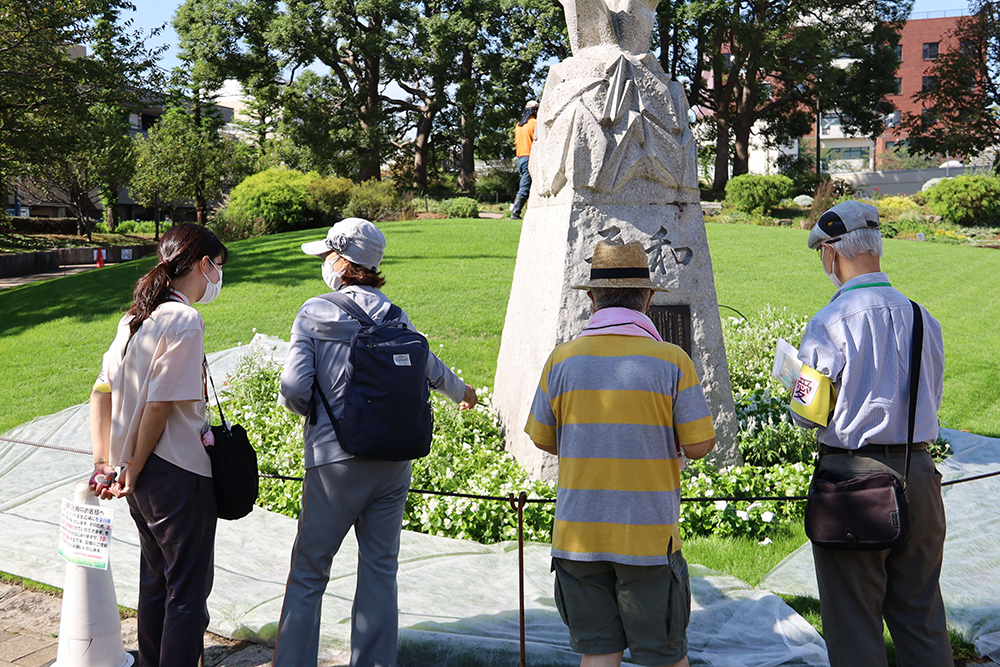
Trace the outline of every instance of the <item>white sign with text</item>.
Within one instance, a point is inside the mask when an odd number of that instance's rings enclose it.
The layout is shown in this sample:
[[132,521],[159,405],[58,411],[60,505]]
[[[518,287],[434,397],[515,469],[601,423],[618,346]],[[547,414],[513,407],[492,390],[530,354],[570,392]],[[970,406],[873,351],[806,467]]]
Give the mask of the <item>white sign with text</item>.
[[59,553],[68,563],[104,570],[108,569],[113,513],[113,509],[93,505],[79,504],[65,498],[62,501],[59,542]]

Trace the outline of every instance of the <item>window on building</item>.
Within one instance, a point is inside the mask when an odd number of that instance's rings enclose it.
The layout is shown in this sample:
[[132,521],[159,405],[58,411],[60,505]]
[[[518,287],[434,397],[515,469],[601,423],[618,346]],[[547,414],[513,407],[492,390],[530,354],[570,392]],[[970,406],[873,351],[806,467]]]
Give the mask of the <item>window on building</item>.
[[830,134],[832,128],[837,127],[841,124],[841,120],[839,114],[835,112],[830,113],[824,113],[821,120],[821,134],[826,135]]
[[932,60],[937,58],[939,53],[939,42],[935,42],[931,43],[923,43],[923,60]]
[[935,87],[937,82],[937,76],[922,76],[922,85],[921,90],[926,91],[931,89]]
[[901,44],[897,44],[894,48],[895,48],[895,52],[897,60],[901,62],[902,60],[902,46]]
[[885,141],[884,144],[884,150],[887,152],[894,151],[896,146],[896,142],[894,141]]
[[862,159],[866,160],[869,158],[870,150],[866,145],[865,147],[835,147],[828,149],[827,155],[829,160],[855,160]]
[[893,94],[898,95],[902,94],[901,93],[902,78],[896,76],[895,81],[895,90]]

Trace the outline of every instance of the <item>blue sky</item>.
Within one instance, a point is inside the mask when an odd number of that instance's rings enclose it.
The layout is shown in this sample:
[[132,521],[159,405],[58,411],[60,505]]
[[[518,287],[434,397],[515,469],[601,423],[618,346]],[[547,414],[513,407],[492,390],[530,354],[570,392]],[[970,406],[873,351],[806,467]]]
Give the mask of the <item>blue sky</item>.
[[[166,23],[167,27],[156,43],[170,45],[171,49],[165,53],[161,65],[168,70],[177,65],[176,54],[177,35],[169,24],[177,7],[181,4],[181,0],[136,0],[137,10],[133,13],[134,25],[148,30],[159,25]],[[944,11],[965,10],[969,4],[964,0],[915,0],[913,10],[914,18],[925,18],[942,16]]]

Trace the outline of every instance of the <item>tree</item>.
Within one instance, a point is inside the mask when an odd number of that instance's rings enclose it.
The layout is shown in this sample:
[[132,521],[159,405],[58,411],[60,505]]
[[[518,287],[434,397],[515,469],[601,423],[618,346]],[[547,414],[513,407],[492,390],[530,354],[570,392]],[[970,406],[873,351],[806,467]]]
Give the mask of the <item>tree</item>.
[[357,182],[380,177],[384,150],[393,125],[385,108],[383,91],[388,82],[384,62],[397,48],[397,43],[406,38],[402,28],[412,17],[412,2],[396,0],[371,0],[361,3],[350,0],[286,0],[284,14],[278,18],[273,29],[278,50],[291,56],[290,65],[307,67],[317,60],[329,69],[329,74],[319,77],[329,116],[328,128],[324,133],[337,152],[348,152],[352,158],[349,164],[351,175]]
[[471,0],[477,30],[469,35],[463,47],[456,97],[456,116],[450,127],[457,128],[460,141],[460,166],[458,181],[460,187],[466,189],[471,186],[475,155],[485,159],[502,159],[513,157],[513,128],[528,100],[538,96],[550,61],[570,57],[570,52],[564,12],[558,3],[547,0]]
[[860,4],[853,0],[805,0],[792,4],[779,0],[758,0],[749,3],[732,0],[689,0],[683,8],[675,2],[660,10],[661,60],[669,64],[671,73],[689,79],[689,103],[708,111],[716,134],[715,189],[722,189],[730,176],[729,150],[733,147],[732,175],[747,173],[750,141],[756,123],[762,121],[767,142],[777,144],[806,134],[819,106],[839,112],[844,128],[870,137],[880,133],[884,116],[893,109],[885,97],[894,90],[896,62],[894,50],[902,24],[909,12],[912,0],[877,0]]
[[84,3],[65,1],[35,3],[16,0],[1,0],[0,5],[0,166],[9,178],[21,166],[45,162],[60,150],[70,138],[64,128],[72,126],[80,117],[81,108],[78,102],[81,82],[87,82],[92,64],[74,55],[67,45],[85,43],[88,33],[87,21],[94,8]]
[[[24,186],[30,193],[68,205],[78,217],[78,233],[92,233],[85,216],[93,207],[93,192],[98,190],[112,216],[119,189],[129,177],[128,113],[156,82],[153,66],[161,49],[146,49],[144,31],[130,31],[130,22],[120,20],[121,12],[135,10],[131,3],[118,0],[79,0],[74,2],[16,3],[0,1],[0,165],[0,171],[29,177]],[[93,44],[94,54],[87,57],[84,44]]]
[[134,198],[145,205],[158,208],[165,203],[192,202],[195,206],[198,224],[206,224],[207,202],[218,198],[225,189],[246,174],[245,162],[248,157],[237,140],[224,138],[219,132],[206,132],[204,127],[199,125],[194,114],[179,106],[174,106],[166,111],[157,124],[149,130],[147,137],[136,138],[136,170],[129,189]]
[[944,155],[976,155],[988,148],[1000,145],[1000,7],[995,0],[975,0],[972,4],[973,14],[958,19],[957,25],[946,41],[956,46],[939,55],[927,73],[935,81],[934,85],[916,94],[914,98],[921,103],[923,110],[920,114],[904,113],[900,127],[908,134],[907,143],[910,153],[929,156]]
[[272,0],[187,0],[179,9],[174,24],[187,49],[189,60],[194,63],[193,74],[207,85],[211,82],[219,84],[228,79],[239,80],[247,102],[244,112],[249,118],[236,121],[256,147],[260,158],[265,158],[270,151],[274,134],[277,130],[283,93],[295,72],[290,73],[288,81],[283,76],[288,60],[271,47],[271,31],[278,16],[278,4]]
[[[106,144],[113,133],[109,133],[106,124],[112,119],[108,114],[108,110],[100,105],[93,105],[74,127],[74,141],[44,163],[31,166],[30,177],[22,182],[22,187],[36,200],[54,202],[68,207],[77,219],[77,233],[92,239],[92,226],[89,221],[90,215],[97,210],[95,199],[102,195],[102,183],[106,181],[107,169],[129,169],[125,165],[114,163],[115,158],[120,158],[114,140]],[[114,195],[117,204],[117,189]]]

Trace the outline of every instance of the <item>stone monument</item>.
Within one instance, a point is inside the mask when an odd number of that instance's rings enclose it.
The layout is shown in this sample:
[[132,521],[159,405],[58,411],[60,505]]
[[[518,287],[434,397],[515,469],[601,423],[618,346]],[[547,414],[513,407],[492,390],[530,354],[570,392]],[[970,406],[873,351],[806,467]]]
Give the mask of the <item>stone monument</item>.
[[699,197],[697,174],[697,146],[688,125],[688,105],[681,84],[670,80],[649,50],[657,0],[563,0],[573,56],[552,67],[543,91],[529,167],[533,182],[524,220],[498,361],[494,402],[505,429],[508,448],[533,476],[554,481],[558,459],[535,448],[523,431],[543,363],[553,347],[578,335],[592,314],[587,293],[569,288],[589,279],[588,261],[597,241],[640,241],[647,250],[652,280],[670,292],[654,294],[650,315],[664,339],[682,346],[693,358],[712,410],[719,444],[712,458],[723,465],[740,461],[734,442],[737,427],[711,262]]

